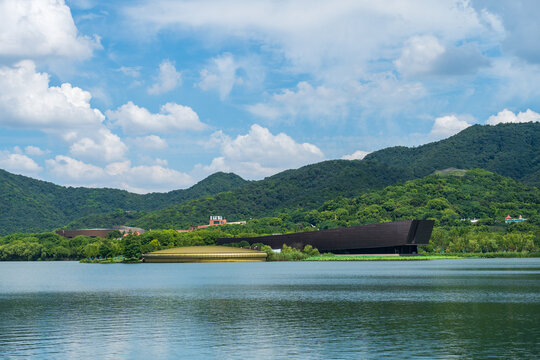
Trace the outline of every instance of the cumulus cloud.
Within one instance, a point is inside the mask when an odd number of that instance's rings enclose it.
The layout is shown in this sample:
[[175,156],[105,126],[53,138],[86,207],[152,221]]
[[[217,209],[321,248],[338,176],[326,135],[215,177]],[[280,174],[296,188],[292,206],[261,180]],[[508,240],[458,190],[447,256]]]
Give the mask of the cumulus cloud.
[[82,137],[70,146],[70,153],[78,158],[95,162],[108,162],[123,159],[128,150],[127,146],[121,141],[120,137],[110,132],[109,129],[101,128],[91,137]]
[[114,111],[110,110],[106,112],[108,118],[112,120],[114,124],[123,128],[124,133],[142,134],[143,133],[158,133],[188,130],[204,130],[207,126],[199,120],[198,115],[190,107],[181,105],[174,103],[167,103],[161,107],[160,113],[156,114],[150,113],[146,108],[137,106],[130,101]]
[[442,138],[451,136],[463,130],[472,125],[473,124],[469,123],[464,119],[455,115],[449,115],[436,118],[433,126],[429,136],[436,138]]
[[124,179],[130,179],[122,184],[126,190],[141,193],[165,191],[187,187],[194,184],[194,180],[190,175],[159,165],[154,165],[150,166],[136,166],[132,168],[124,175]]
[[408,39],[400,57],[394,63],[396,67],[401,73],[414,75],[415,74],[422,74],[431,71],[432,64],[439,56],[445,52],[445,48],[441,45],[436,37],[432,36],[415,36],[409,39]]
[[[257,47],[268,67],[302,78],[298,86],[272,92],[266,100],[246,107],[252,114],[270,119],[301,116],[312,120],[347,116],[353,111],[364,117],[357,110],[367,107],[367,113],[381,109],[385,112],[391,113],[408,106],[410,99],[429,94],[424,88],[438,85],[434,83],[419,84],[410,80],[428,76],[450,76],[474,74],[492,65],[485,55],[498,51],[499,40],[505,35],[501,20],[489,10],[475,8],[473,1],[451,0],[434,1],[426,0],[412,0],[394,1],[389,5],[374,1],[346,1],[301,0],[288,2],[235,0],[224,3],[216,0],[186,1],[159,0],[142,2],[126,7],[123,13],[143,31],[196,31],[200,40],[214,46],[218,43],[228,44],[232,41],[250,48]],[[230,61],[223,71],[208,66],[202,71],[201,88],[218,90],[223,99],[234,87],[234,65]],[[377,84],[377,78],[387,78],[399,91]],[[394,80],[389,79],[396,68],[400,75]],[[383,88],[392,92],[390,97],[384,97]],[[360,93],[348,92],[352,88],[360,89]],[[239,73],[236,67],[236,79]]]
[[94,50],[102,48],[97,37],[92,38],[80,35],[73,21],[69,7],[61,0],[5,0],[0,3],[0,57],[21,58],[34,58],[51,56],[78,59],[85,59],[91,56]]
[[0,67],[0,111],[4,114],[0,118],[0,125],[16,128],[60,129],[82,127],[94,127],[100,125],[104,118],[103,114],[90,106],[91,94],[77,87],[73,87],[70,83],[64,83],[59,86],[49,86],[49,74],[36,72],[35,64],[31,61],[21,61],[13,67]]
[[400,57],[393,62],[399,72],[404,75],[409,76],[444,75],[464,75],[473,73],[481,67],[489,64],[489,61],[485,58],[474,44],[469,44],[458,47],[446,47],[442,45],[436,37],[430,35],[426,36],[414,36],[407,40]]
[[53,159],[49,159],[45,161],[46,165],[48,171],[58,178],[77,183],[87,184],[90,186],[97,181],[103,180],[106,174],[104,170],[97,166],[85,163],[70,157],[62,155],[58,155]]
[[411,102],[425,95],[425,89],[420,83],[399,81],[393,74],[385,73],[370,76],[364,81],[350,81],[344,84],[334,84],[330,86],[322,85],[314,86],[307,82],[298,83],[296,89],[285,89],[278,93],[272,95],[267,101],[245,107],[248,111],[257,116],[269,119],[278,119],[300,117],[323,122],[336,119],[343,118],[348,115],[350,108],[360,108],[370,111],[375,111],[379,114],[392,113],[410,106]]
[[347,111],[348,96],[340,90],[327,87],[323,85],[315,87],[304,81],[297,84],[296,90],[284,89],[282,92],[272,95],[270,100],[266,103],[260,103],[253,105],[247,107],[248,111],[258,116],[271,119],[283,117],[295,117],[300,115],[307,118],[328,117],[334,118],[345,115]]
[[46,160],[46,167],[48,172],[58,178],[73,185],[95,187],[112,187],[119,188],[138,193],[144,193],[160,191],[160,192],[183,188],[193,185],[194,181],[190,175],[159,165],[152,165],[132,166],[130,161],[128,160],[111,163],[104,167],[97,166],[63,155],[59,155],[52,159]]
[[212,59],[212,63],[209,70],[207,67],[200,72],[201,80],[197,85],[203,90],[217,89],[221,99],[224,99],[231,91],[233,87],[238,80],[236,74],[237,66],[232,55],[230,54],[226,54]]
[[246,135],[239,135],[233,139],[221,133],[214,134],[212,138],[216,141],[220,141],[221,156],[214,158],[211,164],[206,166],[198,165],[195,170],[208,174],[218,171],[232,171],[243,177],[251,179],[261,178],[289,168],[293,168],[323,160],[325,156],[317,146],[307,143],[297,143],[289,136],[283,133],[273,135],[267,128],[254,124]]
[[43,150],[38,147],[30,145],[28,146],[26,146],[25,149],[26,154],[33,156],[41,156],[46,154],[50,152],[51,151],[45,150]]
[[0,125],[13,128],[36,129],[53,134],[71,144],[70,149],[71,154],[87,160],[91,159],[101,162],[106,162],[120,159],[127,153],[127,148],[120,138],[103,125],[104,115],[97,109],[91,107],[90,101],[92,97],[91,93],[68,83],[64,83],[59,86],[49,86],[49,74],[36,72],[35,65],[33,61],[23,61],[18,63],[13,67],[0,67],[0,111],[4,114],[0,118]]
[[156,135],[148,135],[150,136],[140,137],[134,138],[136,146],[152,150],[160,150],[166,148],[168,145],[165,139],[162,138]]
[[418,1],[395,1],[391,5],[365,1],[337,1],[329,2],[321,0],[279,3],[269,0],[256,1],[234,0],[224,3],[217,0],[183,1],[160,0],[136,4],[124,11],[132,21],[158,31],[164,28],[173,29],[199,29],[211,34],[210,41],[221,39],[229,42],[231,37],[250,40],[263,44],[265,50],[274,52],[285,57],[294,69],[324,76],[329,73],[335,75],[334,71],[325,72],[320,69],[343,69],[342,76],[346,77],[366,66],[371,59],[385,56],[388,48],[396,47],[406,39],[418,34],[435,33],[447,42],[455,42],[469,36],[480,36],[497,31],[485,20],[486,16],[478,13],[469,2],[450,0],[434,2],[428,0]]
[[370,152],[359,150],[349,155],[345,155],[340,159],[347,160],[362,160],[365,156],[369,154]]
[[34,161],[34,160],[27,156],[19,153],[11,153],[8,151],[0,151],[0,168],[2,168],[13,173],[31,176],[35,176],[39,172],[43,169]]
[[168,60],[164,60],[159,66],[159,73],[155,83],[149,88],[148,88],[147,92],[152,95],[159,95],[170,91],[174,89],[181,84],[181,73],[176,71],[175,65]]
[[486,124],[491,125],[495,125],[501,123],[515,123],[536,122],[540,122],[540,114],[535,112],[528,108],[525,112],[521,112],[514,114],[511,110],[505,109],[501,111],[496,115],[491,115],[486,122]]

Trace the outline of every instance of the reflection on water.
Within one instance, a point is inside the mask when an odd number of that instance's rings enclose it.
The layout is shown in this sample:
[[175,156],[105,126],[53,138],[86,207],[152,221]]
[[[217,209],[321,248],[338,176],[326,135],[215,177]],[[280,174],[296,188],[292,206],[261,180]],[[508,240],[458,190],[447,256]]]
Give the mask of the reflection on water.
[[540,259],[468,259],[412,262],[257,263],[98,265],[69,262],[0,263],[0,357],[89,358],[289,358],[337,359],[342,358],[533,358],[540,353]]

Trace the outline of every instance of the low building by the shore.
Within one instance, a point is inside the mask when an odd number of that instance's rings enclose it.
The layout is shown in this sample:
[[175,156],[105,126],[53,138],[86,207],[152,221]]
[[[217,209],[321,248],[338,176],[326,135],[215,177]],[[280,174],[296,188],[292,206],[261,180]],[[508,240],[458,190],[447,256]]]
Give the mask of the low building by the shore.
[[122,232],[126,234],[131,233],[137,234],[139,235],[145,232],[145,230],[141,228],[136,227],[120,226],[114,226],[111,228],[100,228],[86,229],[82,229],[64,230],[66,229],[57,230],[56,233],[67,238],[73,238],[80,235],[84,236],[93,237],[98,237],[105,238],[111,232],[116,230]]
[[237,248],[225,246],[192,246],[190,247],[181,247],[170,249],[161,250],[142,255],[143,262],[154,263],[174,263],[213,262],[261,262],[266,261],[267,253],[248,249]]

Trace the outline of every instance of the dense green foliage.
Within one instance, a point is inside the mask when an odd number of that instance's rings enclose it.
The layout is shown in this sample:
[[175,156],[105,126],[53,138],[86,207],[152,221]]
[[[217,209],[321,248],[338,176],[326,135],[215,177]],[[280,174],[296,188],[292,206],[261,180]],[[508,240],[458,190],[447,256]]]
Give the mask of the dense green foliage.
[[278,215],[283,212],[302,211],[319,206],[323,201],[340,196],[355,196],[375,188],[380,188],[407,179],[403,172],[390,169],[385,165],[371,162],[349,161],[335,160],[308,166],[292,171],[287,171],[261,181],[253,182],[235,190],[182,203],[165,209],[147,213],[131,223],[144,228],[186,228],[193,224],[203,224],[208,222],[208,216],[214,214],[225,215],[229,221],[244,220],[261,217]]
[[[304,212],[319,207],[324,201],[340,198],[350,198],[375,189],[418,177],[422,177],[439,170],[451,167],[470,168],[486,167],[514,178],[526,180],[531,184],[538,184],[540,164],[540,124],[536,123],[521,124],[503,124],[495,126],[473,126],[448,139],[415,148],[396,147],[374,152],[361,161],[328,161],[284,172],[260,181],[253,182],[229,192],[175,205],[162,210],[151,212],[141,212],[127,215],[121,212],[89,216],[69,225],[73,228],[90,227],[101,227],[123,224],[151,228],[186,228],[190,225],[205,223],[209,215],[216,214],[224,215],[231,221],[277,215],[287,213],[298,221]],[[402,205],[392,216],[386,216],[389,210],[372,207],[353,219],[347,219],[353,223],[363,223],[365,216],[372,217],[371,221],[390,220],[407,216],[417,216],[426,209],[420,209],[415,213]],[[467,217],[484,217],[483,213],[475,211],[479,204],[472,201],[469,210],[460,205],[455,213]],[[417,196],[410,204],[411,209],[423,197],[432,197],[432,193]],[[431,208],[437,207],[438,199],[432,199]],[[453,215],[447,212],[443,222]],[[371,210],[381,214],[367,214]],[[491,211],[486,217],[495,216]],[[392,205],[390,199],[385,206]],[[311,224],[318,219],[310,219]],[[434,210],[433,217],[438,216]],[[333,214],[339,218],[341,214]]]
[[[136,259],[143,253],[180,246],[213,245],[219,237],[244,237],[314,230],[314,226],[321,229],[409,219],[436,219],[436,224],[430,244],[424,247],[424,251],[436,253],[449,253],[538,252],[540,248],[540,192],[538,188],[524,185],[512,179],[479,169],[475,169],[453,175],[432,175],[349,198],[338,198],[327,201],[314,210],[289,210],[272,217],[265,217],[252,220],[243,225],[225,225],[181,234],[174,230],[150,231],[139,236],[129,235],[115,240],[119,233],[111,234],[109,239],[97,239],[81,236],[69,240],[52,233],[34,234],[13,234],[0,238],[0,260],[56,260],[123,256]],[[261,244],[249,244],[244,241],[233,245],[244,247],[255,246],[269,253],[272,260],[299,260],[316,255],[312,249],[297,250],[284,247],[281,254],[270,254],[269,249]],[[523,215],[528,221],[508,225],[503,222],[507,213],[514,216]],[[468,218],[479,218],[478,223],[471,223]],[[188,204],[200,204],[199,200]]]
[[[355,198],[339,198],[325,202],[322,206],[305,214],[304,220],[321,228],[328,228],[411,219],[436,219],[436,225],[447,226],[470,226],[469,219],[478,218],[478,225],[495,225],[504,223],[504,218],[509,214],[515,217],[521,215],[528,219],[528,224],[540,225],[540,190],[535,187],[530,187],[510,178],[501,176],[481,169],[474,169],[457,176],[430,175],[426,177],[387,187],[381,190],[370,192]],[[301,220],[302,214],[290,213],[294,221]]]
[[59,228],[78,218],[92,214],[108,213],[121,208],[120,213],[129,219],[131,210],[154,210],[192,199],[234,189],[248,183],[234,174],[216,173],[188,189],[184,190],[177,190],[166,193],[153,193],[144,195],[134,194],[122,190],[102,188],[83,188],[65,187],[0,170],[0,235],[18,231],[34,232]]
[[382,162],[390,166],[403,168],[414,172],[415,177],[423,177],[435,171],[451,167],[462,169],[482,168],[506,176],[514,178],[531,185],[540,186],[540,123],[530,123],[517,124],[501,124],[494,126],[484,126],[478,125],[472,126],[447,139],[413,148],[402,147],[402,146],[387,148],[367,155],[366,159]]

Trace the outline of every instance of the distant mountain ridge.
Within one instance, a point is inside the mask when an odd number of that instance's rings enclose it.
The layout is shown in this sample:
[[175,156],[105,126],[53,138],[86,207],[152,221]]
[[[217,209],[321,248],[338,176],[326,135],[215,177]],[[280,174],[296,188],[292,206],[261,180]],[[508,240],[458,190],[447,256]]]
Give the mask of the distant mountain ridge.
[[331,160],[280,173],[262,180],[249,182],[234,174],[217,173],[188,189],[168,192],[139,195],[116,189],[68,188],[10,173],[0,170],[0,234],[18,231],[42,231],[63,227],[70,223],[69,227],[95,227],[125,224],[156,228],[157,223],[161,227],[181,228],[194,223],[205,223],[210,215],[225,215],[230,221],[276,214],[283,210],[301,210],[318,208],[325,201],[341,197],[352,197],[393,184],[425,176],[435,171],[453,167],[460,169],[483,168],[537,187],[540,183],[540,123],[520,124],[500,124],[496,126],[472,126],[447,139],[412,148],[400,147],[387,148],[370,154],[363,160]]
[[454,167],[464,169],[478,168],[478,164],[512,175],[514,179],[527,179],[538,180],[535,176],[535,170],[539,165],[540,147],[534,137],[540,133],[540,124],[536,123],[527,124],[503,124],[495,126],[473,126],[450,138],[414,148],[396,147],[375,152],[361,161],[332,160],[306,166],[298,169],[285,171],[260,181],[255,181],[233,191],[174,205],[168,208],[145,213],[133,214],[102,214],[80,219],[69,227],[109,226],[126,220],[131,225],[149,228],[185,228],[190,225],[205,223],[209,214],[225,215],[229,220],[243,220],[257,217],[278,215],[282,211],[314,209],[320,206],[323,202],[340,197],[350,198],[397,183],[426,176],[436,171]]
[[262,180],[251,182],[237,189],[177,204],[167,208],[150,212],[131,213],[117,212],[110,214],[97,214],[88,216],[69,224],[69,228],[94,227],[104,227],[127,221],[129,225],[140,226],[144,228],[186,228],[190,225],[208,223],[208,215],[224,215],[230,221],[240,220],[273,215],[284,209],[297,209],[302,210],[316,208],[324,201],[338,197],[353,197],[374,189],[380,189],[386,186],[409,179],[413,175],[409,172],[399,169],[391,168],[384,164],[368,161],[331,160],[307,166],[294,170],[288,170]]
[[0,234],[22,231],[27,232],[50,230],[61,227],[74,220],[91,214],[112,212],[118,209],[129,210],[153,210],[163,208],[173,204],[209,195],[232,190],[249,182],[235,174],[215,173],[190,188],[183,190],[176,190],[166,193],[152,193],[143,195],[131,193],[123,190],[104,188],[66,187],[20,175],[16,175],[0,169]]
[[540,123],[532,123],[509,124],[499,124],[495,126],[474,125],[447,139],[411,148],[400,146],[383,149],[367,155],[364,159],[384,163],[389,166],[411,170],[416,178],[425,176],[435,171],[450,168],[467,169],[480,168],[519,180],[530,185],[540,186]]

